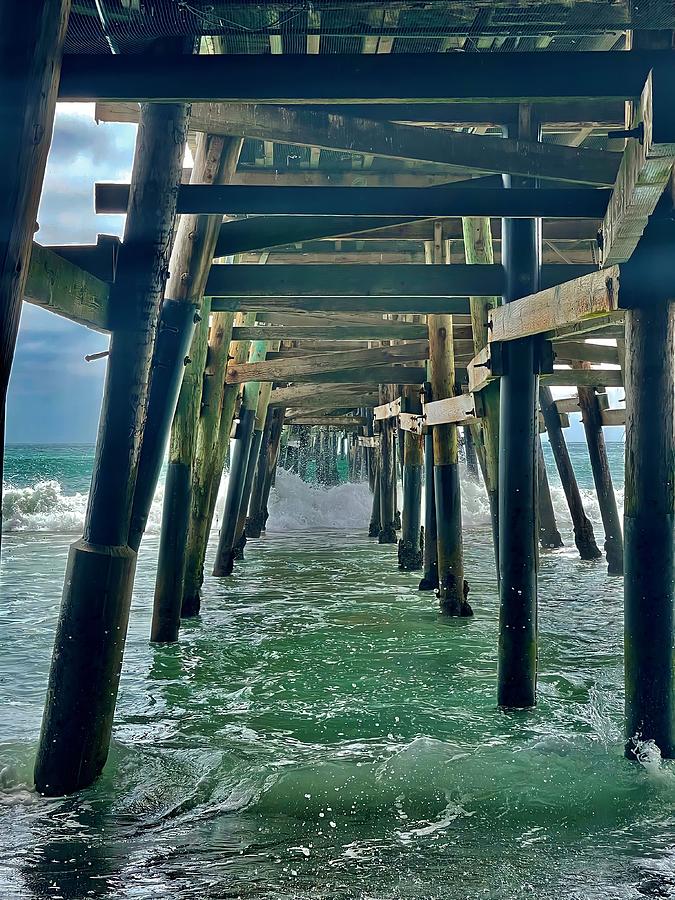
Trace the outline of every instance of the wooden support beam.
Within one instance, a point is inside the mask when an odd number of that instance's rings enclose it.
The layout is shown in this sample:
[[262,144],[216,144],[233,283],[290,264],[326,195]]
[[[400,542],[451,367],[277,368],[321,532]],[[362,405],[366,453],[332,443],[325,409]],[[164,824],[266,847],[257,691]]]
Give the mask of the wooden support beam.
[[561,341],[554,344],[555,357],[558,362],[571,361],[585,361],[591,363],[604,363],[618,365],[620,360],[617,348],[612,346],[580,341]]
[[227,370],[227,383],[244,383],[251,380],[268,381],[298,381],[309,375],[314,375],[359,369],[369,366],[377,367],[393,363],[416,362],[427,358],[429,350],[427,341],[421,341],[369,349],[338,351],[291,358],[267,360],[259,363],[238,365],[230,364]]
[[69,102],[118,101],[192,102],[203,101],[300,104],[332,103],[445,102],[453,101],[530,102],[552,99],[626,99],[638,96],[650,69],[661,65],[668,69],[672,66],[670,52],[634,51],[629,54],[621,52],[585,53],[563,52],[515,52],[507,54],[409,54],[231,55],[161,58],[144,55],[69,55],[64,58],[58,99]]
[[[425,188],[297,187],[253,187],[234,185],[223,187],[197,184],[181,185],[178,200],[178,212],[182,214],[199,214],[295,216],[352,216],[408,218],[434,218],[452,216],[479,216],[523,218],[603,218],[610,198],[610,190],[587,188],[529,188],[469,187],[460,182],[452,185]],[[97,213],[125,213],[127,208],[128,184],[97,183],[95,187],[95,207]]]
[[435,163],[475,172],[492,173],[509,173],[602,186],[613,186],[621,158],[620,154],[588,150],[556,144],[545,144],[491,136],[382,122],[340,114],[262,104],[213,104],[202,107],[201,117],[207,121],[207,132],[328,150],[372,155],[389,159]]
[[[342,106],[313,104],[308,108],[325,114],[347,112],[351,115],[378,121],[407,122],[461,126],[499,126],[504,122],[513,120],[516,109],[512,104],[493,102],[455,102],[451,100],[435,103],[428,102],[369,104],[350,103],[346,109]],[[585,126],[593,126],[602,129],[624,127],[624,104],[622,100],[566,100],[554,99],[534,105],[535,114],[546,130],[570,130]],[[95,105],[95,118],[97,122],[137,123],[140,105],[134,101],[98,101]],[[197,103],[192,104],[190,126],[194,132],[207,132],[212,118],[211,104]],[[639,87],[634,95],[639,95]]]
[[39,306],[77,323],[102,332],[110,331],[111,327],[110,309],[108,301],[110,286],[52,251],[34,242],[24,292],[24,301]]
[[298,415],[291,417],[293,424],[328,427],[332,427],[344,429],[360,428],[367,424],[368,420],[366,417],[360,416]]
[[515,340],[524,337],[543,333],[573,325],[582,320],[606,316],[618,310],[619,280],[619,267],[611,267],[526,297],[492,310],[489,314],[490,342]]
[[601,258],[604,267],[627,260],[635,249],[645,229],[649,217],[654,211],[669,181],[675,159],[675,123],[672,110],[672,80],[662,78],[660,72],[649,72],[638,104],[634,105],[631,127],[639,133],[628,139],[615,185],[600,232]]
[[460,394],[450,397],[425,403],[423,408],[425,425],[430,426],[445,424],[467,425],[475,423],[479,420],[479,415],[476,410],[476,403],[472,394]]
[[357,408],[363,406],[374,406],[377,402],[377,392],[373,391],[372,384],[355,384],[325,383],[318,387],[314,384],[308,384],[294,385],[290,387],[273,389],[270,399],[270,406],[294,407],[303,404],[307,406],[311,403],[311,409],[325,408]]
[[304,297],[300,296],[276,297],[247,297],[215,298],[212,303],[212,311],[231,311],[248,310],[255,311],[263,307],[268,314],[277,311],[333,312],[354,313],[416,313],[423,314],[449,312],[453,314],[467,314],[469,310],[468,299],[457,297],[401,297],[372,295],[367,297],[343,296]]
[[233,340],[286,340],[296,342],[361,341],[403,339],[408,340],[427,340],[428,332],[426,325],[415,325],[405,322],[383,320],[379,325],[332,325],[329,320],[325,326],[270,326],[262,325],[245,328],[235,327],[233,331]]
[[373,416],[376,421],[398,417],[401,411],[401,397],[395,398],[397,399],[387,401],[383,404],[379,404],[373,408]]

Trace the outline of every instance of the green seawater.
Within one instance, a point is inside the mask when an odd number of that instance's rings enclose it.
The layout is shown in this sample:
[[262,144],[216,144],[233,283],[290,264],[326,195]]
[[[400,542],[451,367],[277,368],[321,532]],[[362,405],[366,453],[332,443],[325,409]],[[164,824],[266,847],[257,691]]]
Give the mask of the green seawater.
[[[92,456],[90,448],[10,448],[6,477],[12,489],[5,508],[0,624],[0,898],[136,900],[235,898],[449,898],[675,898],[675,768],[648,745],[639,764],[622,757],[622,581],[606,577],[604,562],[579,561],[554,481],[554,494],[566,547],[541,556],[539,698],[536,710],[505,714],[495,708],[497,598],[488,525],[481,492],[465,485],[465,554],[475,619],[453,623],[438,617],[433,596],[417,592],[418,575],[397,572],[395,547],[380,547],[364,536],[367,487],[345,485],[322,492],[282,476],[267,536],[250,543],[233,579],[206,579],[202,617],[185,625],[178,646],[154,647],[148,641],[158,537],[154,526],[142,546],[109,765],[96,785],[73,798],[45,800],[31,791],[32,770],[68,545],[79,533]],[[590,513],[597,520],[584,446],[572,444],[572,454]],[[617,487],[621,491],[622,445],[609,448]],[[333,515],[333,529],[316,530]]]

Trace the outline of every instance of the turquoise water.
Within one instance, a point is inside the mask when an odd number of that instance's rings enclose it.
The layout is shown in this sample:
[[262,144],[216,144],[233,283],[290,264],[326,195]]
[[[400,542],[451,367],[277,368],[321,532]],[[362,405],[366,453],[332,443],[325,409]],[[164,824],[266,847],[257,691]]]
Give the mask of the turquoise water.
[[[675,898],[675,782],[672,764],[660,761],[656,748],[645,746],[642,763],[627,763],[622,756],[621,580],[606,578],[604,562],[580,562],[574,550],[558,487],[553,490],[566,547],[541,556],[539,704],[534,711],[507,715],[495,709],[497,603],[485,502],[479,489],[467,483],[464,493],[466,565],[475,620],[449,623],[437,617],[433,596],[416,592],[418,576],[397,572],[394,547],[380,547],[363,536],[370,501],[365,486],[347,484],[322,492],[282,474],[271,507],[270,532],[251,543],[234,579],[207,579],[202,617],[186,626],[176,647],[150,647],[148,637],[157,547],[156,519],[141,551],[111,759],[97,785],[68,800],[36,798],[30,781],[68,544],[80,531],[90,450],[13,448],[8,454],[6,509],[14,523],[5,534],[0,623],[0,889],[1,898],[148,900],[159,898],[450,898]],[[597,520],[584,448],[573,444],[572,453],[590,513]],[[623,447],[609,448],[620,494]]]

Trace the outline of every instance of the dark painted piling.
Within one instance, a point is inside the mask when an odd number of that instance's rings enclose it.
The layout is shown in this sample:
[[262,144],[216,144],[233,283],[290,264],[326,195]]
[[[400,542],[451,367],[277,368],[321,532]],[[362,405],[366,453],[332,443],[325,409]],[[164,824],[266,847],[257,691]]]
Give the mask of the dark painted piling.
[[626,414],[624,537],[625,685],[626,689],[625,730],[627,756],[634,756],[639,750],[639,741],[654,741],[664,757],[673,758],[675,754],[675,682],[673,662],[673,637],[675,625],[675,334],[675,302],[669,301],[626,310],[626,367],[625,372]]
[[167,271],[187,134],[187,108],[185,104],[141,104],[128,212],[115,283],[110,290],[110,302],[116,318],[106,376],[101,417],[83,538],[70,549],[35,771],[36,786],[40,792],[52,795],[69,793],[93,783],[107,759],[134,578],[136,554],[127,544],[146,411],[149,373]]
[[[397,544],[396,523],[396,500],[395,496],[396,488],[395,454],[393,420],[388,418],[379,420],[379,482],[380,528],[378,538],[379,544]],[[384,404],[390,402],[394,399],[393,391],[390,386],[380,386],[380,403]]]
[[[423,576],[419,584],[419,590],[426,591],[438,589],[438,572],[436,518],[434,477],[434,463],[433,434],[429,428],[424,436],[424,488],[425,506],[423,544]],[[431,398],[431,387],[427,382],[424,387],[425,401],[428,402]]]
[[[507,708],[523,708],[536,704],[537,648],[537,442],[538,430],[537,411],[538,367],[535,339],[525,338],[505,344],[504,373],[500,380],[499,483],[499,543],[500,595],[497,698],[499,706]],[[506,275],[506,289],[502,301],[510,302],[537,291],[539,287],[541,244],[541,222],[531,219],[503,219],[502,224],[502,257]],[[530,118],[530,108],[520,107],[519,123],[509,131],[509,136],[530,139],[537,138],[538,130]],[[505,178],[507,186],[517,187],[523,185],[523,179]]]
[[584,510],[583,503],[560,421],[560,417],[554,402],[550,388],[542,385],[539,389],[539,403],[546,427],[550,444],[567,501],[573,523],[575,543],[582,559],[589,560],[600,558],[602,554],[597,546],[592,525]]
[[464,445],[467,474],[470,479],[475,482],[479,482],[479,473],[478,460],[476,446],[474,442],[471,427],[465,426],[463,430]]

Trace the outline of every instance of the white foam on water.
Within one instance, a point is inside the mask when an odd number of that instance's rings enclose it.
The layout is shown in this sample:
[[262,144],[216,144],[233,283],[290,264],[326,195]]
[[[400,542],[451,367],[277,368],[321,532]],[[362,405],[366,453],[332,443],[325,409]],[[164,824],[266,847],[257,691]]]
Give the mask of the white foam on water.
[[297,475],[284,470],[278,470],[275,484],[268,506],[270,515],[266,526],[268,532],[301,531],[320,529],[363,529],[367,527],[371,515],[372,498],[367,483],[347,483],[328,488],[311,485],[305,482]]

